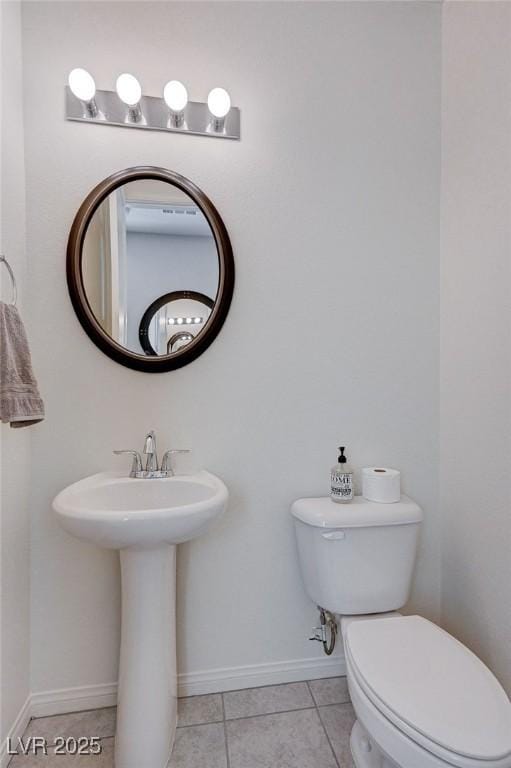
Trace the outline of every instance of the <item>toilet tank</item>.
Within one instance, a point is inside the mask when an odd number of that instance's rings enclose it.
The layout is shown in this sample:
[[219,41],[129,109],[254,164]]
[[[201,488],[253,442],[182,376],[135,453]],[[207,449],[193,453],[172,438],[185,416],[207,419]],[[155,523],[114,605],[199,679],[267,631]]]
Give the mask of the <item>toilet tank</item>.
[[420,506],[404,495],[399,502],[386,504],[371,502],[360,496],[355,496],[352,502],[345,504],[334,503],[329,497],[299,499],[292,504],[291,511],[294,521],[300,567],[306,592],[317,605],[336,614],[351,615],[386,612],[400,609],[408,600],[416,556],[419,530],[423,515]]

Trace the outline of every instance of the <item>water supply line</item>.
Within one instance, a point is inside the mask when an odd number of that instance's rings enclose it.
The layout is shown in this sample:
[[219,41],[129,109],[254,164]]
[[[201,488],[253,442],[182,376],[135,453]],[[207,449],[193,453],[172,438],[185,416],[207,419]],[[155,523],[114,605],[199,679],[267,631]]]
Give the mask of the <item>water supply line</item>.
[[320,613],[320,627],[313,627],[313,634],[309,639],[321,642],[326,655],[331,655],[335,647],[337,631],[337,624],[333,614],[326,610],[318,606]]

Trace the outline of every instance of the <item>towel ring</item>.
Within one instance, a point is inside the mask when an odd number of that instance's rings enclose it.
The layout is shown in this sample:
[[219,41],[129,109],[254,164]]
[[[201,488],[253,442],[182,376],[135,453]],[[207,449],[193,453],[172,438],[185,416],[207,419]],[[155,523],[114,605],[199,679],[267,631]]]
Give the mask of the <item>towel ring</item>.
[[17,297],[17,289],[16,280],[12,269],[10,265],[5,256],[0,255],[0,263],[4,264],[9,274],[11,280],[12,286],[12,300],[11,304],[16,307]]

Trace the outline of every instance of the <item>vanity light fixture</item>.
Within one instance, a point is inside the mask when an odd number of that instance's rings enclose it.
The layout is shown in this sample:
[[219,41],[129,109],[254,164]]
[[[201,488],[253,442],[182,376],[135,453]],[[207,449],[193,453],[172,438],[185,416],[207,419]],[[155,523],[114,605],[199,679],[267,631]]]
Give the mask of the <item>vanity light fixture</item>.
[[98,118],[98,109],[95,98],[96,90],[95,81],[88,71],[82,68],[75,68],[69,73],[68,80],[69,88],[80,104],[84,112],[83,119]]
[[182,127],[184,122],[185,109],[188,103],[188,93],[186,87],[180,81],[172,80],[165,85],[163,92],[163,97],[166,104],[169,109],[170,114],[169,119],[169,125],[176,127]]
[[128,108],[128,112],[126,118],[126,122],[140,122],[144,120],[140,104],[142,93],[140,83],[134,76],[128,73],[123,73],[116,79],[116,91],[119,98]]
[[225,89],[217,87],[211,90],[206,103],[189,101],[187,88],[179,80],[169,80],[164,87],[162,97],[144,96],[136,76],[124,72],[116,78],[116,91],[97,90],[92,75],[84,69],[77,68],[70,71],[66,93],[66,118],[70,120],[126,127],[184,133],[221,138],[240,139],[240,110],[231,106],[231,98]]

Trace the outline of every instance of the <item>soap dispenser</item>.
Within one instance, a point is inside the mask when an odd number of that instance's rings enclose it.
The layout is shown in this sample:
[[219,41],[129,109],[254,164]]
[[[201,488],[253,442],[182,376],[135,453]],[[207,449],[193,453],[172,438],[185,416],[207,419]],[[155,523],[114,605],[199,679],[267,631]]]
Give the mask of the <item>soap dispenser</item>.
[[331,499],[337,503],[347,503],[352,501],[354,493],[353,488],[353,474],[352,470],[347,463],[347,459],[344,454],[345,448],[341,446],[339,449],[340,453],[337,464],[332,467],[331,474]]

